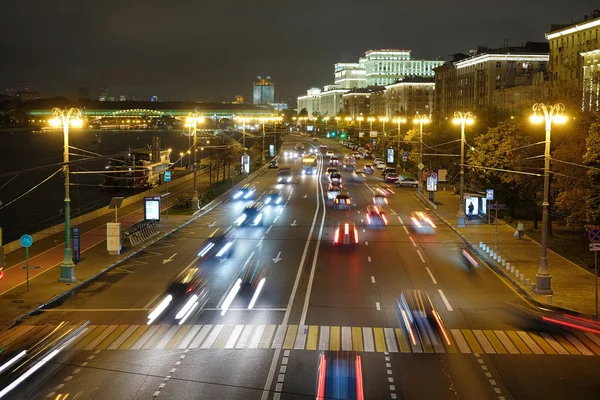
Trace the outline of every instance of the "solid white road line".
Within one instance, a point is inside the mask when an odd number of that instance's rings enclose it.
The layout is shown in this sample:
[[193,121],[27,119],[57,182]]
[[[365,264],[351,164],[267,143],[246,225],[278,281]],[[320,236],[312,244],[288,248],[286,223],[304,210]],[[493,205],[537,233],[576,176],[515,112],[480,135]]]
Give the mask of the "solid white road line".
[[425,260],[423,256],[420,251],[421,250],[416,250],[422,262],[425,263]]
[[445,295],[441,289],[438,289],[438,291],[440,295],[448,310],[449,311],[453,311],[453,309],[447,299]]
[[431,271],[427,266],[426,268],[427,272],[429,273],[430,277],[434,284],[437,284],[437,282],[433,275]]
[[409,232],[406,226],[404,224],[403,227],[406,233],[409,234]]
[[414,247],[418,247],[417,246],[413,238],[409,235],[409,239],[410,239]]

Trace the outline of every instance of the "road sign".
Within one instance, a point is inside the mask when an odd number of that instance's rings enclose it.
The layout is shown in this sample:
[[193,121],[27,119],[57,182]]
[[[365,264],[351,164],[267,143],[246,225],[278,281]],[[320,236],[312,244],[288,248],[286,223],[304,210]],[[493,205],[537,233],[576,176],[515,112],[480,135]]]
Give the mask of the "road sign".
[[423,163],[419,163],[418,166],[419,170],[422,170],[424,168],[424,164]]
[[171,171],[165,171],[164,174],[164,182],[170,182],[171,180]]
[[375,138],[378,136],[378,132],[376,131],[370,131],[370,137],[372,138],[376,137]]
[[486,189],[486,200],[493,201],[494,199],[494,190],[492,189]]
[[600,241],[600,228],[591,228],[588,232],[588,237],[591,243],[599,243]]
[[589,251],[594,251],[592,252],[600,251],[600,243],[590,243],[589,246]]
[[30,235],[26,234],[25,234],[20,237],[20,243],[23,247],[28,248],[33,244],[33,239]]
[[408,154],[409,155],[407,151],[404,151],[402,157],[403,162],[406,162],[408,158]]
[[493,210],[501,210],[506,209],[506,204],[489,204],[488,209]]

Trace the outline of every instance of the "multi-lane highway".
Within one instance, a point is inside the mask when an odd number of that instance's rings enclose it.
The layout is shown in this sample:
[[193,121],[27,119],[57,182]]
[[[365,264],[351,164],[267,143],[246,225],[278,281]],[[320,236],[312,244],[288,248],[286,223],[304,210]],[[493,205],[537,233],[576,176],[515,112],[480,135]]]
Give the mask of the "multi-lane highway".
[[[277,169],[266,170],[251,181],[257,191],[247,199],[230,199],[196,221],[154,245],[138,257],[104,275],[58,307],[42,312],[0,338],[0,347],[15,348],[36,335],[40,336],[62,321],[89,321],[89,328],[25,384],[8,395],[16,399],[308,399],[322,393],[325,398],[351,398],[362,391],[365,399],[464,399],[595,398],[600,391],[597,375],[600,337],[592,333],[563,331],[538,323],[521,309],[531,307],[485,265],[470,268],[461,256],[462,243],[457,236],[418,201],[412,188],[396,188],[384,208],[389,225],[373,228],[366,223],[366,206],[372,203],[374,186],[382,181],[378,171],[364,182],[353,182],[350,172],[342,172],[344,188],[352,197],[352,209],[338,212],[327,198],[327,157],[319,155],[317,175],[300,176],[301,158],[280,156],[279,167],[291,167],[294,173],[293,183],[277,184]],[[148,326],[148,316],[169,292],[171,279],[196,267],[208,292],[203,309],[180,324],[160,316]],[[261,226],[236,227],[235,222],[249,202],[262,199],[273,187],[281,191],[283,202],[265,207]],[[215,238],[230,227],[237,229],[230,258],[217,258],[214,251],[199,256],[210,237]],[[335,229],[349,222],[357,225],[358,245],[334,245]],[[415,211],[427,212],[436,227],[435,234],[421,235],[412,228],[411,215]],[[340,156],[349,150],[327,140],[328,148]],[[291,151],[300,138],[289,137],[281,152]],[[305,141],[305,147],[320,154],[317,142]],[[176,311],[188,302],[174,299]],[[398,306],[404,292],[406,308]]]

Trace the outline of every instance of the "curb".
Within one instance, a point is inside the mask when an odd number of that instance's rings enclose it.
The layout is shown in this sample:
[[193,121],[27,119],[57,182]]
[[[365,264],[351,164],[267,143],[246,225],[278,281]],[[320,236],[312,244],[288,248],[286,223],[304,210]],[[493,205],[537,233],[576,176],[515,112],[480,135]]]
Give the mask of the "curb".
[[131,253],[104,268],[100,272],[70,288],[66,291],[57,295],[23,314],[15,318],[3,326],[0,330],[2,332],[10,329],[22,322],[23,319],[28,317],[42,309],[62,300],[64,297],[73,295],[79,290],[83,288],[105,273],[123,263],[143,251],[150,246],[195,221],[214,209],[225,201],[230,191],[235,189],[242,185],[247,181],[251,180],[261,175],[267,168],[267,163],[244,179],[236,185],[216,198],[196,212],[190,219],[178,226],[146,243]]
[[[570,309],[557,306],[543,302],[537,299],[535,295],[529,292],[517,281],[494,261],[488,257],[487,253],[483,252],[478,246],[472,243],[456,228],[444,218],[437,213],[436,209],[431,211],[452,230],[456,234],[461,238],[466,245],[478,255],[488,266],[503,277],[527,300],[539,307],[549,309],[560,311],[565,311],[577,314],[578,315],[582,315],[580,312]],[[429,201],[416,194],[416,197],[425,204],[428,205]]]

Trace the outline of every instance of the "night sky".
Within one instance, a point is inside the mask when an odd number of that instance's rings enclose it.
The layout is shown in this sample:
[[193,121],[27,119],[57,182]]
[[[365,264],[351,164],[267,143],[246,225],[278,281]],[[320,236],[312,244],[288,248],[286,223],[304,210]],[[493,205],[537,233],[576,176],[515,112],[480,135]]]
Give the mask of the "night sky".
[[355,62],[366,50],[374,48],[394,48],[411,49],[414,57],[430,59],[468,50],[487,43],[491,47],[501,46],[505,38],[511,44],[519,45],[529,40],[542,41],[551,23],[563,23],[581,19],[600,6],[597,0],[579,0],[572,2],[561,0],[505,0],[501,1],[461,0],[401,1],[383,0],[357,1],[324,0],[316,1],[229,0],[213,1],[167,0],[84,0],[28,1],[4,0],[0,3],[0,84],[3,89],[16,86],[16,82],[36,81],[43,97],[59,95],[76,98],[78,86],[89,86],[93,98],[97,98],[102,86],[110,86],[112,96],[136,94],[140,99],[157,94],[160,100],[203,100],[230,101],[238,93],[251,99],[251,84],[257,75],[269,75],[275,80],[277,101],[286,101],[306,92],[306,88],[333,83],[333,63],[338,62]]

